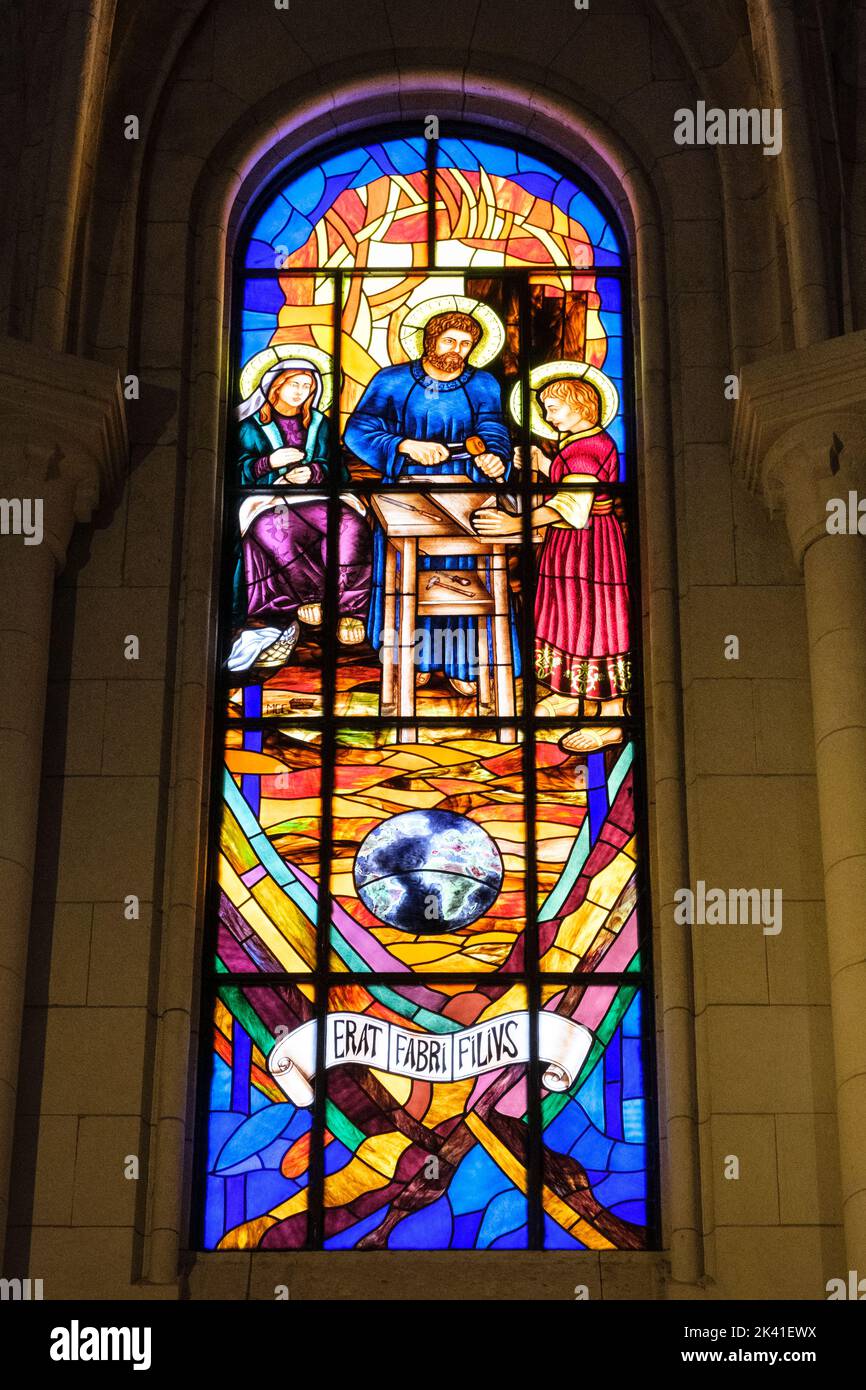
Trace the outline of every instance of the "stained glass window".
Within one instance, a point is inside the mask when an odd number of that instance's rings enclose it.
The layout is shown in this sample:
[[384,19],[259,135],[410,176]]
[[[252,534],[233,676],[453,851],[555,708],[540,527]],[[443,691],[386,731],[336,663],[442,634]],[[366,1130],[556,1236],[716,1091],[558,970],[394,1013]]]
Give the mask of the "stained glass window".
[[255,212],[239,255],[225,496],[225,549],[215,825],[208,926],[206,1115],[201,1128],[198,1244],[207,1249],[642,1249],[655,1243],[656,1207],[650,1097],[652,1012],[647,935],[634,473],[626,267],[620,237],[600,197],[554,159],[457,128],[433,142],[407,132],[341,149],[290,174]]

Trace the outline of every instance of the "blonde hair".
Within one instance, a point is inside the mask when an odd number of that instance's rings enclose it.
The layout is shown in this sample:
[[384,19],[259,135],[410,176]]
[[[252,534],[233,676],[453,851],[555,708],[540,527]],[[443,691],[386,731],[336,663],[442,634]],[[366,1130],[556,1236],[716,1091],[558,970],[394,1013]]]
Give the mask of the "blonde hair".
[[299,368],[297,369],[288,369],[275,378],[268,391],[266,400],[259,410],[259,419],[264,424],[268,424],[272,418],[273,413],[274,399],[278,394],[284,383],[298,375],[306,375],[311,377],[311,390],[300,408],[301,419],[305,429],[309,428],[311,417],[311,409],[310,402],[316,391],[316,380],[309,368]]
[[547,396],[551,396],[564,402],[581,413],[591,425],[598,424],[601,416],[601,399],[597,390],[591,383],[579,378],[568,378],[550,382],[538,392],[539,400],[543,402]]

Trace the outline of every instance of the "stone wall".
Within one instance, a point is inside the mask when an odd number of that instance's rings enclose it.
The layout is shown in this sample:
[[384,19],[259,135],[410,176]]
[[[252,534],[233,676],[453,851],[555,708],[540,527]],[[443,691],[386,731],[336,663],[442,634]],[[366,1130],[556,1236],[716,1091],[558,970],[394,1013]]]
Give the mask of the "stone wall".
[[[40,120],[35,83],[0,154],[17,194],[0,212],[0,244],[10,248],[15,276],[0,281],[3,330],[63,375],[70,354],[103,373],[139,376],[140,399],[125,401],[129,461],[118,478],[102,465],[90,513],[78,512],[54,592],[46,687],[39,816],[18,857],[25,870],[35,843],[32,914],[20,910],[10,930],[28,946],[21,1052],[10,1036],[7,1084],[17,1097],[7,1272],[44,1278],[47,1297],[176,1297],[181,1268],[194,1296],[269,1297],[284,1268],[301,1298],[327,1279],[330,1298],[370,1284],[352,1256],[324,1272],[325,1257],[193,1256],[186,1252],[209,759],[230,259],[247,205],[280,167],[331,137],[383,121],[461,116],[540,141],[586,169],[618,209],[633,258],[642,509],[649,772],[665,1250],[653,1256],[508,1257],[511,1285],[566,1299],[581,1281],[597,1296],[823,1298],[826,1279],[846,1273],[864,1226],[843,1226],[843,1196],[858,1192],[856,1171],[841,1175],[836,1121],[841,1014],[833,1002],[824,887],[830,826],[845,804],[819,807],[804,577],[781,520],[770,516],[757,474],[732,442],[739,405],[724,388],[728,376],[865,325],[862,153],[850,138],[857,74],[843,48],[862,42],[843,6],[827,5],[825,34],[800,23],[781,1],[592,0],[585,13],[563,0],[523,0],[314,2],[279,10],[267,0],[120,0],[83,6],[56,2],[50,20],[62,34],[55,108]],[[774,937],[753,926],[680,928],[672,919],[675,890],[694,882],[783,889],[784,928]],[[787,135],[778,158],[754,146],[678,147],[673,112],[697,104],[782,108]],[[14,60],[38,70],[38,41],[12,7],[9,80],[0,87],[0,110],[17,104]],[[426,1296],[425,1257],[383,1256],[378,1287]],[[503,1263],[451,1257],[454,1285],[502,1297]],[[838,90],[807,57],[823,41],[845,70]],[[12,352],[4,362],[10,401],[33,371]],[[19,590],[0,633],[12,656],[22,625]],[[851,195],[847,220],[832,197],[831,161]],[[1,445],[10,478],[27,450],[21,439]],[[15,704],[30,688],[22,678],[4,703],[14,733]],[[124,1157],[141,1155],[142,1180],[124,1180]],[[39,393],[25,391],[27,420],[40,420]],[[724,1179],[729,1154],[740,1156],[741,1179]],[[138,116],[140,139],[124,139],[126,116]],[[139,659],[124,658],[127,635],[139,637]],[[23,971],[9,983],[13,1022]],[[127,896],[140,899],[139,919],[125,918]],[[739,638],[739,659],[726,658],[727,636]],[[27,775],[39,764],[29,731]]]

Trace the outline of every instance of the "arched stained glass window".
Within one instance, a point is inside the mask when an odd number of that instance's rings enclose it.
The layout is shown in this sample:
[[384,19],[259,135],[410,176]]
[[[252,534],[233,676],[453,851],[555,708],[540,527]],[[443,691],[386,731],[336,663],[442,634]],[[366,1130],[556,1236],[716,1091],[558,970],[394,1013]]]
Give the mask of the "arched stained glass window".
[[354,144],[292,171],[254,212],[238,256],[226,476],[224,593],[217,801],[208,920],[206,1113],[200,1137],[199,1245],[207,1249],[639,1249],[655,1243],[645,860],[640,820],[641,707],[627,269],[620,239],[600,198],[551,158],[457,128],[435,142],[404,133]]

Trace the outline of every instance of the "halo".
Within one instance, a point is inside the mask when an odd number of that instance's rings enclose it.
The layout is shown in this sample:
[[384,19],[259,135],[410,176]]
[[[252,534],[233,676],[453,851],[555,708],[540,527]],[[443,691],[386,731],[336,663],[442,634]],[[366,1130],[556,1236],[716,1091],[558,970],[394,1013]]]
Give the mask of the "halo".
[[[615,418],[619,404],[618,392],[610,378],[597,368],[586,363],[574,361],[558,361],[541,364],[530,371],[530,385],[532,389],[530,416],[532,433],[547,439],[558,439],[558,433],[543,417],[536,394],[543,387],[553,381],[576,377],[584,379],[598,391],[601,403],[600,426],[605,429]],[[509,396],[509,407],[512,417],[519,426],[521,422],[521,384],[518,380]],[[588,429],[576,433],[577,438],[592,432]]]
[[424,329],[431,318],[441,313],[460,312],[470,314],[478,321],[482,329],[482,337],[470,353],[471,365],[478,367],[486,366],[501,352],[505,339],[505,328],[497,314],[490,306],[472,298],[451,294],[424,300],[414,306],[407,315],[400,327],[400,342],[411,361],[423,357]]
[[323,412],[328,408],[332,399],[333,370],[330,355],[315,345],[286,343],[269,347],[254,355],[244,366],[240,374],[239,387],[241,400],[246,401],[258,388],[266,372],[279,365],[280,361],[289,360],[307,361],[319,370],[322,378],[322,395],[317,408]]

